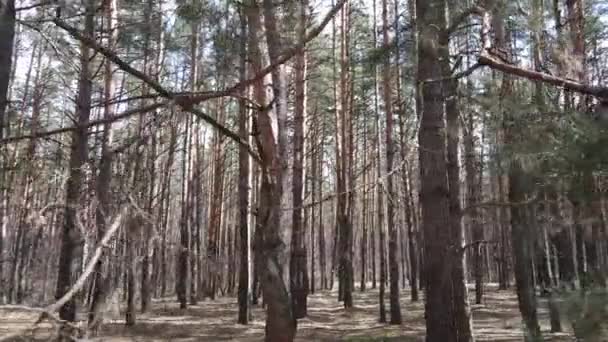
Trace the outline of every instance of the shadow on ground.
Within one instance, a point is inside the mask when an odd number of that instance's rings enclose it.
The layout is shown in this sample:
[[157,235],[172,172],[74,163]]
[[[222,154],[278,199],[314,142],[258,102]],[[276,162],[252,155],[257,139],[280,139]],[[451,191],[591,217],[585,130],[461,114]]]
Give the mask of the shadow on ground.
[[[203,301],[182,311],[174,299],[169,299],[154,301],[152,310],[146,314],[138,315],[136,326],[126,327],[121,319],[108,322],[102,330],[102,340],[110,342],[135,341],[199,341],[203,342],[222,341],[263,341],[264,329],[264,313],[260,307],[253,308],[253,322],[246,326],[236,324],[237,304],[235,298],[220,298],[214,301]],[[411,303],[408,291],[404,291],[401,296],[401,305],[403,317],[403,324],[394,326],[378,323],[377,290],[371,290],[364,293],[357,291],[354,295],[355,309],[345,310],[337,300],[337,293],[329,291],[318,292],[309,297],[309,316],[299,321],[296,341],[343,341],[357,342],[404,341],[424,341],[424,315],[422,302]],[[511,291],[498,291],[492,289],[486,292],[484,305],[472,305],[473,324],[477,341],[507,342],[523,340],[520,317],[515,296]],[[7,314],[0,311],[0,335],[30,323],[30,315],[26,313],[14,312]],[[547,341],[570,341],[568,334],[549,334],[546,304],[541,301],[539,315]]]

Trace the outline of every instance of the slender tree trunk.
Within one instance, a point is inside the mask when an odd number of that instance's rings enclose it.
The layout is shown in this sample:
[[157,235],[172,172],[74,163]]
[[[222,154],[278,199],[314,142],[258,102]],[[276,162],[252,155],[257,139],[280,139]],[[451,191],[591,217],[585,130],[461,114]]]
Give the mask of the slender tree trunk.
[[[219,246],[221,227],[223,222],[222,217],[222,207],[224,180],[224,160],[222,148],[222,143],[223,139],[219,132],[214,132],[213,145],[213,171],[211,199],[209,211],[207,253],[208,280],[207,281],[207,294],[214,300],[219,285],[220,273],[220,264],[218,258],[220,253]],[[218,113],[218,121],[223,122],[224,100],[221,98]]]
[[[135,301],[136,291],[136,248],[137,250],[136,239],[138,237],[142,223],[136,215],[139,214],[133,214],[128,221],[126,229],[126,236],[125,247],[126,253],[125,257],[126,267],[126,286],[127,306],[125,314],[125,326],[134,326],[136,322],[136,305]],[[136,172],[133,178],[137,179]]]
[[[452,283],[454,314],[454,326],[457,332],[456,338],[460,342],[473,341],[472,331],[464,264],[464,237],[461,220],[462,216],[460,192],[460,167],[458,157],[458,152],[460,141],[460,110],[458,106],[458,80],[450,79],[443,84],[444,89],[446,120],[447,166],[449,193],[449,201],[452,262],[453,262],[451,278]],[[449,38],[447,34],[440,38],[440,44],[446,48],[441,48],[442,59],[443,77],[451,77],[451,67],[449,63]],[[452,0],[448,0],[448,9],[450,13],[450,18],[454,16],[456,3]]]
[[477,176],[480,170],[475,167],[477,164],[477,155],[475,151],[474,130],[474,120],[471,114],[466,120],[467,126],[464,134],[465,156],[465,165],[467,193],[467,205],[470,209],[468,214],[470,227],[472,232],[472,245],[473,275],[475,282],[475,300],[476,304],[481,304],[483,296],[483,277],[484,273],[483,264],[483,248],[484,232],[479,211],[475,207],[479,202],[480,198],[479,193],[480,187],[477,181]]
[[[317,179],[319,179],[317,162],[318,160],[318,154],[322,152],[317,141],[320,135],[318,115],[313,115],[310,121],[311,140],[308,145],[309,147],[305,153],[309,155],[309,161],[308,165],[311,178],[310,184],[312,201],[315,203],[321,199],[318,198],[317,183]],[[315,260],[316,250],[315,246],[317,241],[315,233],[317,205],[312,205],[309,210],[310,216],[308,220],[310,227],[310,241],[311,251],[310,266],[311,270],[310,283],[310,293],[314,295],[316,288],[316,272],[317,272]],[[323,205],[319,202],[318,207]]]
[[[402,322],[399,298],[399,267],[397,251],[398,231],[394,221],[394,201],[396,201],[394,194],[392,173],[394,152],[393,139],[393,118],[391,86],[391,79],[390,54],[387,54],[383,65],[382,76],[383,99],[386,118],[385,138],[386,158],[386,180],[387,206],[387,226],[389,235],[388,248],[388,256],[390,280],[390,324],[401,324]],[[389,24],[388,19],[388,11],[387,0],[382,0],[382,7],[383,43],[385,47],[389,45],[388,28]]]
[[[106,231],[107,219],[110,209],[110,185],[112,174],[112,154],[110,150],[110,145],[112,141],[112,127],[111,123],[104,124],[104,132],[102,137],[101,156],[99,164],[99,172],[96,185],[97,197],[99,203],[96,212],[97,241],[100,241]],[[109,259],[109,255],[100,258],[96,266],[93,280],[92,297],[88,319],[88,328],[92,336],[96,336],[100,325],[103,319],[103,312],[107,302],[113,293],[110,270]],[[114,116],[114,107],[110,102],[114,95],[113,78],[113,70],[112,65],[108,60],[104,65],[104,118],[109,119]],[[108,1],[104,10],[106,28],[109,32],[106,39],[106,44],[109,49],[113,47],[117,33],[114,29],[114,21],[116,10],[116,1]]]
[[187,294],[189,281],[189,269],[188,265],[190,241],[189,222],[189,189],[187,185],[189,176],[190,156],[190,146],[189,141],[191,121],[191,117],[186,117],[185,130],[183,141],[182,171],[181,212],[179,223],[179,242],[177,255],[176,290],[177,298],[180,304],[180,309],[186,309],[188,304]]
[[[247,324],[249,316],[249,231],[248,223],[249,189],[249,155],[244,147],[240,145],[239,150],[239,172],[238,195],[239,206],[238,217],[238,222],[240,242],[239,259],[239,268],[238,301],[239,306],[238,321],[239,324]],[[246,80],[247,42],[247,23],[245,15],[241,11],[240,16],[241,28],[240,67],[240,80]],[[247,109],[245,99],[239,100],[239,117],[238,124],[239,136],[246,142],[248,138],[247,121]]]
[[[72,278],[78,266],[75,262],[80,251],[78,238],[80,234],[76,225],[77,206],[79,206],[85,174],[84,168],[88,155],[87,147],[88,138],[86,126],[89,120],[91,109],[91,97],[92,85],[90,65],[91,50],[81,43],[80,69],[76,107],[77,120],[79,128],[73,132],[70,153],[69,172],[66,184],[66,204],[63,228],[61,234],[61,242],[56,291],[55,297],[59,299],[68,291],[72,284]],[[94,40],[95,0],[87,0],[86,7],[84,35]],[[59,313],[61,320],[74,321],[76,317],[76,303],[74,297],[59,309]]]
[[[0,3],[0,139],[4,138],[5,126],[9,124],[6,115],[6,110],[8,106],[9,96],[9,86],[11,77],[13,49],[15,30],[15,0],[1,0]],[[8,212],[5,199],[7,180],[5,169],[8,164],[5,156],[7,155],[5,147],[0,146],[0,152],[1,156],[0,161],[0,199],[0,256],[4,256],[4,223],[5,217]],[[5,289],[3,263],[4,262],[0,262],[0,303],[4,301],[4,293]]]
[[340,51],[340,76],[339,95],[336,102],[336,120],[337,124],[336,135],[337,178],[336,183],[336,226],[337,246],[336,250],[339,260],[338,275],[341,297],[345,308],[351,308],[353,304],[352,292],[353,282],[352,250],[353,232],[350,211],[352,194],[348,191],[351,184],[350,173],[352,148],[351,139],[351,125],[352,115],[350,105],[350,79],[349,75],[350,69],[349,53],[350,45],[350,16],[348,3],[341,10]]
[[[302,221],[303,188],[304,134],[304,127],[306,115],[306,55],[302,48],[295,58],[295,104],[293,150],[292,181],[292,196],[293,200],[292,223],[291,257],[290,274],[290,286],[293,310],[295,318],[304,318],[307,314],[308,277],[307,272],[307,254],[305,240],[305,226]],[[306,34],[307,6],[307,0],[302,0],[299,5],[298,38],[303,43]]]
[[[359,250],[361,259],[360,262],[360,291],[363,292],[366,290],[367,272],[368,231],[368,193],[367,189],[368,185],[368,171],[364,169],[362,177],[363,177],[362,183],[363,189],[362,200],[361,221],[362,233]],[[365,168],[367,167],[368,159],[367,160],[368,152],[367,144],[368,134],[368,130],[365,126],[363,134],[363,164]]]
[[[526,208],[514,205],[511,209],[511,240],[513,252],[516,287],[520,311],[525,325],[525,335],[526,341],[537,341],[542,340],[536,309],[536,296],[533,282],[532,263],[532,245],[533,241],[528,224]],[[508,193],[508,199],[511,204],[525,201],[527,191],[532,185],[526,176],[519,160],[515,159],[510,162],[508,176],[509,180]],[[491,20],[491,14],[487,12],[484,14],[482,31],[490,33],[490,24],[492,21],[496,34],[496,47],[505,51],[509,51],[506,42],[508,35],[505,31],[503,9],[499,8],[494,14],[493,20]],[[512,94],[512,83],[508,75],[504,75],[500,97],[502,102]],[[504,135],[504,143],[508,145],[517,140],[516,132],[506,127]]]
[[[143,227],[142,242],[142,253],[140,286],[141,292],[141,312],[147,312],[151,298],[151,255],[154,249],[150,246],[153,225],[147,224]],[[144,47],[144,63],[143,67],[148,73],[157,75],[160,68],[158,64],[159,60],[154,61],[154,55],[162,54],[159,50],[151,49],[153,33],[157,31],[154,21],[154,1],[148,0],[144,12],[144,17],[146,28]],[[142,202],[146,202],[144,209],[147,212],[151,212],[154,199],[154,194],[156,179],[155,165],[156,153],[156,134],[152,131],[155,127],[150,129],[151,140],[149,154],[146,162],[149,166],[144,171],[150,176],[145,184],[148,188],[147,200],[142,195]],[[149,87],[144,87],[142,91],[143,95],[147,95],[149,91]],[[146,105],[148,101],[143,100],[141,105]],[[140,134],[146,134],[143,127]],[[158,75],[156,78],[158,82]]]
[[[321,285],[323,289],[328,289],[327,269],[326,260],[326,246],[325,241],[326,237],[323,213],[324,204],[320,203],[319,207],[318,232],[319,254],[319,268],[321,275]],[[318,198],[323,199],[323,169],[324,155],[323,153],[325,145],[325,120],[322,124],[321,128],[319,152],[317,157],[318,159],[317,167],[318,181]]]

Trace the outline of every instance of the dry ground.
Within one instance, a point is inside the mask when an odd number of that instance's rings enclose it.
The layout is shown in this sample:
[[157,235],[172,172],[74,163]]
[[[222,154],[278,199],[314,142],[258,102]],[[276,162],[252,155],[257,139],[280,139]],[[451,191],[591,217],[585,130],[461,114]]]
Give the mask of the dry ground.
[[[104,326],[102,340],[111,342],[136,341],[263,341],[264,323],[263,311],[259,308],[253,309],[254,321],[246,326],[236,324],[237,304],[235,298],[221,298],[214,301],[204,301],[185,310],[180,310],[174,300],[155,301],[152,310],[147,314],[138,316],[135,327],[126,328],[120,320],[112,321]],[[336,293],[327,291],[315,293],[309,297],[309,316],[298,323],[297,341],[423,341],[424,329],[423,302],[413,303],[409,300],[409,292],[403,291],[401,304],[404,322],[399,327],[377,323],[377,290],[363,292],[356,291],[355,296],[356,309],[345,311],[336,299]],[[483,305],[472,305],[473,321],[477,341],[522,341],[521,323],[515,295],[510,291],[488,290]],[[25,327],[35,319],[35,314],[12,310],[0,310],[0,335]],[[550,334],[545,302],[541,301],[539,310],[543,331],[549,341],[570,341],[568,334]],[[38,340],[44,340],[44,328],[36,334]],[[570,330],[565,323],[565,329]]]

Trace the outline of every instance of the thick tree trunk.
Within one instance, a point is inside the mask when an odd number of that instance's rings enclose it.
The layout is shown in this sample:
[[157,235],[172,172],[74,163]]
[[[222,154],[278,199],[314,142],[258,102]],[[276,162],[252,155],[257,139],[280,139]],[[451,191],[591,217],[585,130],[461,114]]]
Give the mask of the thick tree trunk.
[[[421,123],[419,134],[419,145],[425,148],[419,150],[420,162],[421,197],[424,252],[425,295],[426,340],[430,342],[439,341],[458,341],[460,327],[454,327],[455,322],[460,322],[463,304],[458,295],[454,294],[454,272],[460,272],[455,262],[445,262],[454,259],[454,251],[459,245],[455,238],[454,230],[450,224],[450,194],[446,164],[446,128],[444,122],[444,95],[440,82],[423,82],[420,86],[422,102]],[[444,73],[438,66],[448,47],[442,39],[441,32],[446,26],[446,0],[435,0],[433,1],[416,1],[419,38],[418,45],[419,58],[418,67],[418,80],[441,79]]]
[[[279,159],[279,149],[280,141],[276,138],[281,134],[274,131],[274,127],[278,127],[275,117],[271,116],[267,110],[262,109],[257,112],[255,123],[258,133],[257,142],[262,162],[260,166],[262,171],[259,198],[255,244],[256,260],[256,265],[259,269],[264,300],[267,306],[266,313],[266,331],[265,342],[291,342],[295,337],[297,321],[294,317],[287,289],[283,280],[282,268],[279,262],[282,244],[280,230],[280,218],[282,185],[281,181],[282,163]],[[247,9],[247,14],[249,26],[249,52],[254,76],[261,70],[261,56],[257,35],[260,28],[260,11],[256,0],[250,0]],[[273,8],[271,3],[265,3],[265,18],[267,30],[273,31],[277,34]],[[261,106],[265,105],[265,93],[263,79],[254,83],[254,97]],[[281,86],[277,83],[275,87]],[[273,40],[272,36],[269,42]]]

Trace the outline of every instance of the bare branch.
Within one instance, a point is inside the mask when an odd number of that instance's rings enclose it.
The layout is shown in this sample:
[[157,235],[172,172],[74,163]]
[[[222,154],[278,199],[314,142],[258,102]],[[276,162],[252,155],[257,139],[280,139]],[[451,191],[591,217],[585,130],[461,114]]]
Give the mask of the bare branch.
[[55,1],[53,0],[44,0],[46,1],[41,1],[41,2],[26,6],[15,8],[15,12],[27,10],[48,5],[55,3]]
[[451,80],[456,80],[470,76],[473,72],[482,67],[481,63],[477,63],[466,69],[450,76],[445,77],[437,79],[434,79],[423,81],[429,83],[446,81]]
[[[44,308],[27,308],[27,310],[41,312],[40,316],[33,325],[25,329],[0,337],[0,342],[9,341],[24,335],[46,319],[50,319],[58,322],[62,325],[68,325],[74,327],[71,323],[60,320],[54,313],[69,301],[77,293],[84,287],[86,281],[93,272],[96,264],[103,254],[104,250],[108,247],[111,240],[121,225],[123,218],[128,211],[126,206],[115,219],[99,243],[92,256],[89,260],[83,272],[68,292],[64,294],[62,298]],[[11,306],[0,306],[0,309],[11,309]]]
[[487,66],[493,69],[501,71],[508,74],[525,78],[529,80],[540,81],[544,83],[564,88],[565,89],[588,95],[592,95],[598,98],[604,99],[608,99],[608,87],[594,86],[580,83],[570,79],[567,79],[555,76],[545,73],[531,70],[507,63],[485,51],[480,54],[478,58],[478,62],[480,65]]
[[284,52],[277,62],[270,65],[263,69],[255,76],[247,80],[243,81],[223,90],[207,92],[196,96],[178,95],[170,92],[157,82],[144,73],[132,67],[120,58],[111,50],[98,44],[92,39],[81,34],[79,30],[69,25],[59,18],[54,18],[53,23],[68,32],[71,36],[102,55],[115,64],[123,71],[137,78],[148,85],[162,96],[173,101],[185,111],[189,112],[208,123],[223,134],[247,149],[248,153],[258,162],[262,159],[253,151],[252,147],[237,134],[233,132],[206,114],[192,107],[204,101],[216,98],[232,96],[238,96],[240,91],[256,82],[293,57],[310,41],[319,35],[335,15],[348,0],[340,0],[328,13],[319,25],[315,29],[311,30],[303,41]]
[[[154,110],[161,107],[166,106],[169,102],[161,102],[146,106],[126,111],[120,114],[107,118],[91,121],[87,124],[84,128],[88,128],[118,121],[132,116],[138,114]],[[23,140],[28,140],[48,137],[73,131],[83,128],[84,127],[74,126],[69,127],[64,127],[51,130],[38,132],[34,134],[22,135],[0,139],[0,145],[17,142]]]

